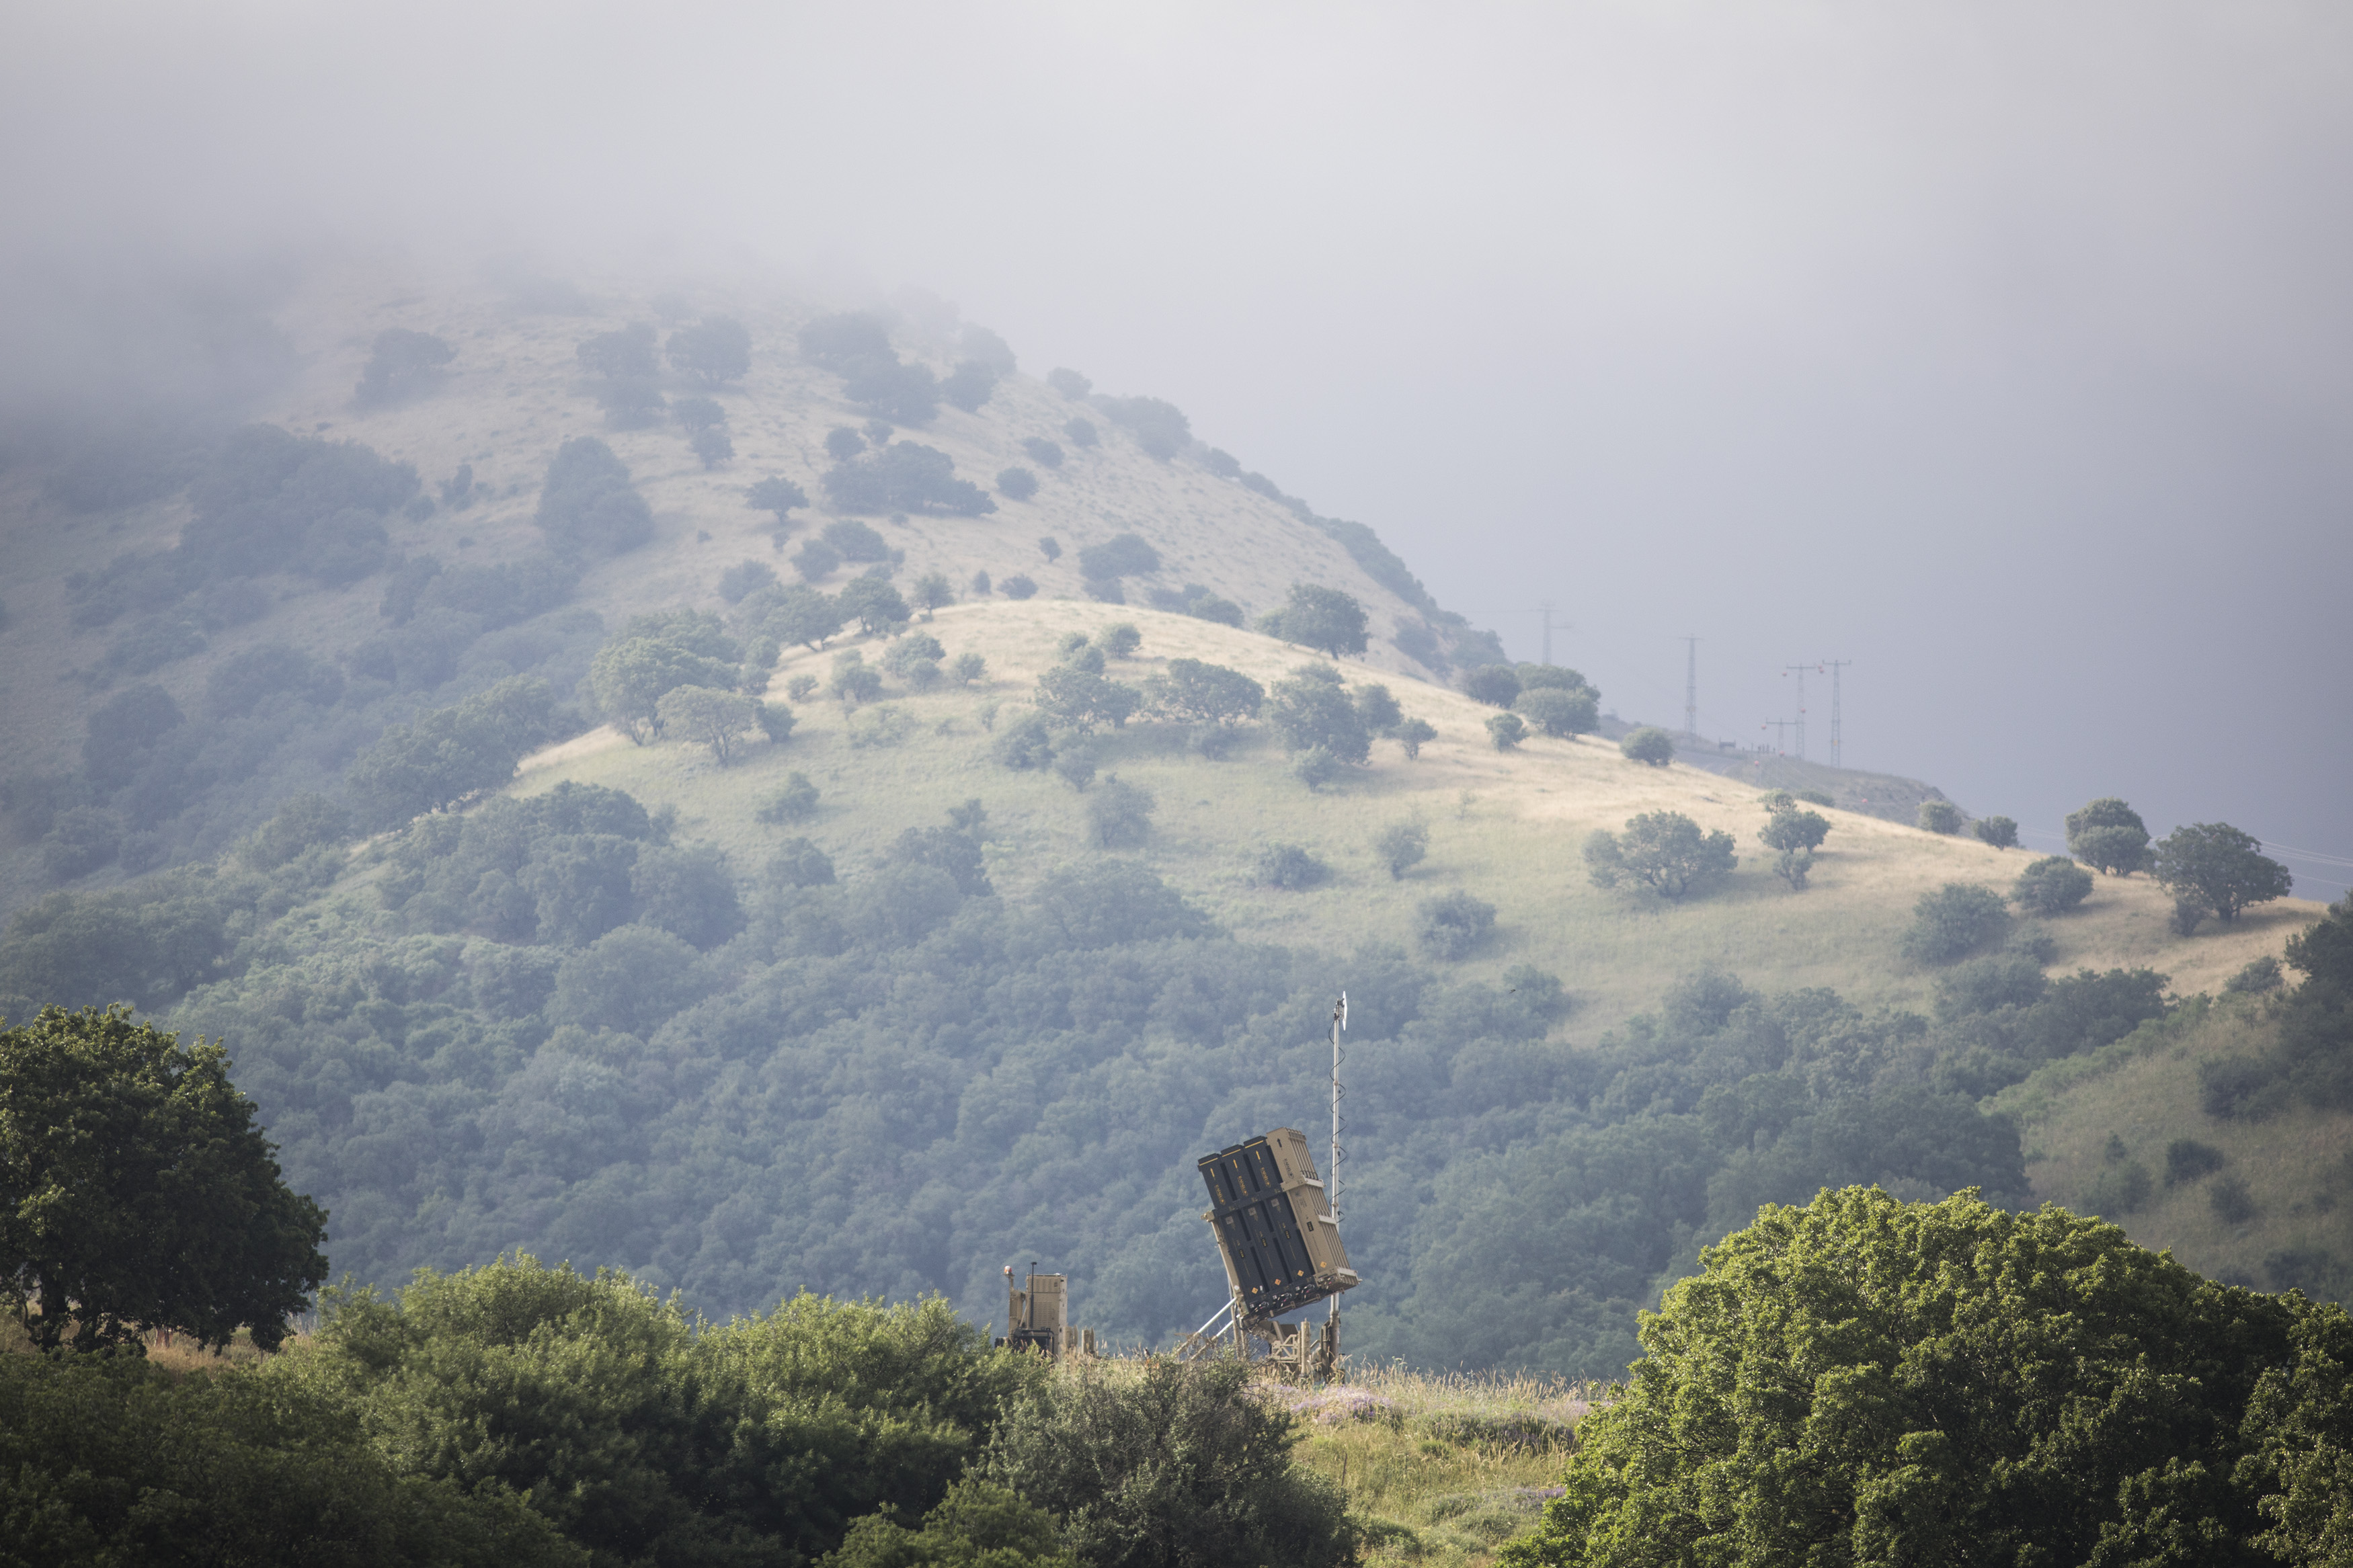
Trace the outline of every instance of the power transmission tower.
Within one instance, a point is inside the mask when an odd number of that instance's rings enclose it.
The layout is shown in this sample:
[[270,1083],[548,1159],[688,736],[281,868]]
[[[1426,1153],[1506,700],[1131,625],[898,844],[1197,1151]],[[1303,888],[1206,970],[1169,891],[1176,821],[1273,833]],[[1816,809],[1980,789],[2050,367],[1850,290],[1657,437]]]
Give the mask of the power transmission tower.
[[1785,720],[1769,720],[1760,725],[1760,729],[1769,728],[1777,730],[1777,754],[1787,754],[1786,745],[1787,732],[1794,723],[1802,731],[1802,721]]
[[1687,644],[1686,688],[1684,711],[1684,731],[1696,738],[1698,732],[1696,727],[1696,642],[1701,639],[1697,636],[1687,635],[1683,638]]
[[1538,606],[1541,621],[1541,663],[1549,667],[1552,662],[1552,649],[1551,637],[1553,631],[1570,629],[1574,623],[1555,623],[1551,618],[1555,601],[1541,601]]
[[1823,663],[1831,677],[1833,689],[1830,734],[1833,767],[1842,766],[1842,737],[1841,695],[1841,672],[1853,661],[1848,660],[1830,660]]
[[1798,676],[1798,716],[1794,721],[1796,738],[1795,755],[1799,760],[1806,760],[1806,716],[1805,675],[1809,669],[1820,670],[1820,665],[1796,664],[1785,666],[1784,677],[1792,671]]

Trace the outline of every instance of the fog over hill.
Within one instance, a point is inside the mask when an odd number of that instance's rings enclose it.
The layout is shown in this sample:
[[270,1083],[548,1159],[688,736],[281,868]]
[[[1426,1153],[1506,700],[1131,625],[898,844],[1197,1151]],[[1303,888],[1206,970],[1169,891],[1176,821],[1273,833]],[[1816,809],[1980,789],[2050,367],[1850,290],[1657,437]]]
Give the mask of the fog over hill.
[[1680,720],[1684,633],[1701,635],[1701,729],[1753,742],[1799,706],[1785,665],[1845,658],[1847,761],[1918,777],[2046,836],[2085,797],[2123,792],[2158,826],[2223,817],[2284,844],[2307,891],[2334,896],[2353,857],[2333,783],[2353,770],[2333,628],[2348,568],[2348,22],[2299,5],[1952,8],[1899,15],[1797,7],[1422,11],[1393,7],[968,10],[924,4],[821,15],[692,5],[650,19],[522,4],[362,15],[117,5],[21,16],[1,68],[9,145],[5,339],[12,400],[44,407],[140,376],[138,282],[259,256],[359,249],[542,269],[777,277],[805,300],[879,300],[911,283],[955,300],[1041,368],[1060,363],[1183,407],[1204,439],[1389,542],[1437,595],[1533,658],[1548,599],[1560,658],[1595,675],[1631,719]]

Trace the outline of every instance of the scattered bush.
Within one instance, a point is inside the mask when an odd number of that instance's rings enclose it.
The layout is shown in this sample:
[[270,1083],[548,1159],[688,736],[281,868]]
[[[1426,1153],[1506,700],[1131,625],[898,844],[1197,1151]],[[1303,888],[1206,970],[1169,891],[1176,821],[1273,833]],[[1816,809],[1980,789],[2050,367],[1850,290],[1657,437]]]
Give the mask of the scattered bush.
[[1082,448],[1091,448],[1099,445],[1099,436],[1096,427],[1092,422],[1082,417],[1074,417],[1063,426],[1063,431],[1073,446]]
[[1092,391],[1092,382],[1081,374],[1067,368],[1058,367],[1049,373],[1046,379],[1048,384],[1066,398],[1074,401],[1084,401]]
[[2177,1139],[2169,1142],[2167,1149],[2164,1184],[2169,1188],[2196,1181],[2222,1168],[2228,1162],[2222,1151],[2191,1139]]
[[757,561],[746,560],[723,572],[717,582],[717,592],[723,602],[731,605],[741,604],[747,595],[759,589],[782,587],[773,567]]
[[1346,765],[1327,745],[1316,744],[1297,753],[1293,763],[1292,771],[1294,776],[1312,792],[1318,792],[1339,778]]
[[1017,501],[1026,501],[1036,494],[1039,485],[1036,476],[1028,468],[1014,467],[1000,470],[997,477],[996,485],[998,493]]
[[879,317],[862,313],[840,313],[818,318],[800,329],[797,342],[804,359],[835,371],[862,360],[891,357],[893,353],[886,325]]
[[1599,726],[1599,697],[1589,689],[1568,690],[1553,688],[1524,688],[1511,708],[1547,737],[1563,739],[1594,731]]
[[995,739],[991,746],[992,756],[1002,765],[1018,771],[1040,770],[1051,766],[1055,755],[1050,726],[1043,716],[1034,712],[1025,715]]
[[346,772],[346,782],[365,822],[374,828],[389,828],[508,782],[518,762],[544,740],[553,714],[553,696],[545,681],[520,675],[502,681],[453,707],[427,711],[412,723],[391,725],[377,742],[357,757]]
[[577,345],[576,356],[583,366],[611,380],[626,378],[650,379],[657,374],[655,329],[647,323],[632,323],[622,328],[595,335]]
[[1064,460],[1064,451],[1059,444],[1050,439],[1033,437],[1023,439],[1022,445],[1024,452],[1032,461],[1044,468],[1051,469],[1060,468]]
[[1146,696],[1154,710],[1181,721],[1228,728],[1257,715],[1265,701],[1264,689],[1256,681],[1236,670],[1191,658],[1173,658],[1145,684]]
[[1397,727],[1396,737],[1408,760],[1417,760],[1421,747],[1438,737],[1438,731],[1428,721],[1418,717],[1407,718]]
[[1110,658],[1122,659],[1132,658],[1140,647],[1142,637],[1139,628],[1129,623],[1114,623],[1101,634],[1097,644]]
[[2257,1216],[2259,1209],[2244,1179],[2232,1174],[2216,1181],[2208,1189],[2209,1204],[2214,1215],[2225,1224],[2235,1226],[2246,1225]]
[[1942,836],[1949,836],[1958,833],[1965,820],[1959,809],[1947,800],[1929,799],[1922,802],[1917,811],[1916,826],[1924,830]]
[[1025,574],[1017,574],[1004,580],[998,585],[998,591],[1009,598],[1017,601],[1029,599],[1038,592],[1037,584]]
[[844,616],[857,620],[862,631],[872,637],[894,632],[913,618],[911,610],[894,587],[875,570],[849,583],[842,591],[838,601]]
[[1098,848],[1139,847],[1149,836],[1150,819],[1157,803],[1150,791],[1109,774],[1093,793],[1087,808],[1091,837]]
[[2019,843],[2018,826],[2014,819],[2002,816],[1993,816],[1978,819],[1970,825],[1971,831],[1980,841],[1998,848],[2017,847]]
[[383,406],[425,392],[440,383],[442,369],[456,356],[453,345],[432,334],[397,328],[382,331],[374,341],[371,357],[355,389],[354,404],[363,408]]
[[722,767],[730,763],[735,741],[746,731],[762,727],[763,705],[754,697],[703,686],[680,686],[662,694],[657,705],[657,726],[666,737],[687,743],[707,745]]
[[797,571],[807,583],[813,583],[831,574],[842,564],[842,558],[839,552],[821,539],[811,539],[805,542],[791,558]]
[[765,874],[771,882],[796,888],[830,886],[836,882],[836,868],[830,858],[808,838],[803,837],[788,839],[767,863]]
[[1519,672],[1508,664],[1490,664],[1472,668],[1462,678],[1462,690],[1475,701],[1500,708],[1508,708],[1520,697],[1522,687]]
[[827,689],[830,695],[848,705],[874,701],[881,697],[882,690],[881,671],[866,664],[860,650],[852,649],[838,654],[833,661],[831,677]]
[[1285,605],[1273,615],[1282,639],[1324,652],[1329,657],[1361,656],[1368,647],[1367,617],[1360,603],[1344,591],[1315,584],[1293,584]]
[[723,428],[713,426],[694,431],[690,443],[691,447],[706,470],[733,458],[735,450],[731,437]]
[[2093,889],[2093,875],[2065,857],[2052,856],[2033,860],[2021,874],[2011,895],[2021,910],[2033,915],[2048,917],[2065,913],[2081,904]]
[[1431,957],[1452,962],[1465,958],[1483,944],[1493,931],[1496,912],[1494,906],[1461,890],[1423,901],[1418,907],[1417,938],[1422,950]]
[[1517,713],[1507,710],[1489,716],[1485,721],[1485,727],[1494,749],[1500,752],[1515,749],[1526,738],[1527,727],[1525,721]]
[[1628,733],[1620,742],[1620,753],[1629,760],[1657,767],[1666,767],[1672,763],[1675,751],[1673,739],[1663,730],[1654,726],[1641,726]]
[[808,505],[807,495],[797,483],[771,476],[757,481],[747,489],[745,500],[754,510],[770,511],[774,516],[778,532],[788,526],[790,510]]
[[795,771],[788,773],[784,784],[762,802],[755,811],[755,819],[765,824],[778,825],[805,821],[815,814],[819,803],[819,791],[804,773]]
[[562,444],[547,472],[534,521],[559,555],[574,557],[619,553],[649,542],[654,532],[651,510],[631,485],[628,469],[604,442],[592,437],[575,437]]
[[665,348],[671,366],[713,387],[742,378],[751,369],[750,333],[740,322],[725,316],[712,316],[694,325],[673,331]]
[[913,426],[927,425],[936,415],[940,395],[939,383],[928,368],[886,356],[858,361],[843,369],[845,398],[888,420]]
[[2227,994],[2263,994],[2280,989],[2284,982],[2279,958],[2266,954],[2254,959],[2226,981],[2223,989]]
[[1211,447],[1202,457],[1202,465],[1218,477],[1230,479],[1238,478],[1242,470],[1239,460],[1222,449]]
[[1599,830],[1588,836],[1583,853],[1592,884],[1608,889],[1627,882],[1646,886],[1662,897],[1676,901],[1716,877],[1729,875],[1737,866],[1734,838],[1719,829],[1704,833],[1694,820],[1678,812],[1642,814],[1628,820],[1623,836]]
[[1130,429],[1146,454],[1165,462],[1191,445],[1190,424],[1179,409],[1161,399],[1139,396],[1097,399],[1097,404],[1114,423]]
[[1392,736],[1403,720],[1402,710],[1394,695],[1385,684],[1366,683],[1356,688],[1353,700],[1367,731],[1375,736]]
[[804,673],[794,676],[786,682],[786,692],[788,699],[795,702],[805,702],[814,696],[819,685],[818,679],[814,675]]
[[968,359],[958,363],[949,376],[940,384],[939,394],[942,400],[966,413],[976,413],[993,394],[999,377],[990,366],[979,361]]
[[1160,564],[1158,554],[1144,539],[1132,532],[1124,532],[1106,541],[1080,549],[1078,558],[1083,577],[1096,581],[1114,581],[1124,576],[1147,574],[1157,571]]
[[2009,929],[2010,916],[2000,895],[1979,886],[1948,882],[1936,891],[1923,896],[1915,905],[1915,920],[1902,940],[1903,955],[1915,963],[1938,965],[1952,963],[2000,941]]
[[607,383],[596,391],[596,400],[605,412],[607,427],[616,430],[636,430],[652,426],[668,410],[657,382],[649,378],[622,378]]
[[2117,1221],[2145,1208],[2153,1194],[2155,1183],[2147,1168],[2137,1161],[2126,1161],[2101,1172],[2085,1190],[2081,1203],[2084,1213]]
[[928,689],[941,679],[940,666],[945,656],[944,647],[928,633],[915,632],[900,636],[886,649],[881,662],[884,670],[918,690]]
[[1407,870],[1420,862],[1427,854],[1429,837],[1427,826],[1418,821],[1394,825],[1383,830],[1374,840],[1375,851],[1394,879],[1402,879]]
[[985,657],[976,652],[968,651],[956,655],[949,664],[947,673],[958,685],[969,686],[987,678],[987,669]]
[[1825,839],[1831,825],[1820,814],[1798,809],[1794,798],[1782,792],[1775,792],[1778,798],[1768,797],[1768,818],[1759,840],[1778,853],[1774,872],[1796,889],[1803,889],[1814,860],[1814,852]]
[[1304,890],[1331,879],[1331,867],[1302,846],[1282,842],[1271,843],[1253,858],[1252,879],[1259,886],[1286,890]]
[[2127,877],[2143,865],[2150,837],[2141,818],[2125,801],[2114,796],[2094,800],[2064,819],[2069,855],[2105,874]]
[[1363,718],[1335,674],[1327,667],[1302,666],[1272,688],[1265,714],[1289,751],[1295,752],[1321,747],[1339,762],[1361,765],[1368,759],[1371,738]]
[[822,487],[837,507],[852,511],[942,512],[976,517],[996,511],[996,503],[976,484],[955,478],[953,461],[944,453],[918,443],[899,441],[864,458],[837,464],[823,477]]
[[2211,912],[2226,924],[2233,921],[2246,906],[2288,896],[2294,882],[2286,867],[2262,855],[2260,840],[2225,823],[2200,824],[2181,826],[2149,848],[2145,861],[2154,879],[2180,903]]
[[1040,552],[1050,563],[1059,559],[1063,552],[1059,541],[1053,536],[1040,536],[1038,543]]
[[702,396],[681,398],[672,405],[670,410],[674,420],[691,434],[724,427],[727,416],[724,408],[713,399]]
[[1098,770],[1098,763],[1092,747],[1082,742],[1077,745],[1066,747],[1056,755],[1051,765],[1052,771],[1075,791],[1083,793],[1092,784]]
[[881,533],[866,523],[851,519],[840,519],[826,525],[818,536],[846,561],[864,564],[887,563],[891,556],[890,545]]

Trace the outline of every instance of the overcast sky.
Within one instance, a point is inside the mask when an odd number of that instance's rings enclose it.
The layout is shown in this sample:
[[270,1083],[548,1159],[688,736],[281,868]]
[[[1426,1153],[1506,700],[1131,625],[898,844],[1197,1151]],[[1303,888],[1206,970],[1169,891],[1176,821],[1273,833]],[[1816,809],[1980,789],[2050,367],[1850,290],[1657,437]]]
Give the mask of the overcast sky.
[[[916,284],[1006,335],[1031,372],[1071,363],[1107,390],[1166,396],[1211,440],[1326,512],[1375,525],[1439,595],[1535,658],[1542,598],[1556,600],[1555,658],[1583,668],[1623,715],[1680,722],[1685,632],[1699,635],[1702,730],[1752,742],[1797,706],[1783,664],[1844,658],[1848,763],[1912,773],[2054,843],[2063,813],[2095,794],[2126,795],[2156,828],[2210,819],[2353,863],[2353,9],[2337,3],[1551,5],[309,4],[16,5],[0,23],[0,190],[19,251],[205,257],[291,244],[409,245],[427,260],[769,272],[851,300]],[[2287,856],[2306,895],[2337,897],[2353,869]],[[1810,752],[1826,752],[1827,698],[1811,690]]]

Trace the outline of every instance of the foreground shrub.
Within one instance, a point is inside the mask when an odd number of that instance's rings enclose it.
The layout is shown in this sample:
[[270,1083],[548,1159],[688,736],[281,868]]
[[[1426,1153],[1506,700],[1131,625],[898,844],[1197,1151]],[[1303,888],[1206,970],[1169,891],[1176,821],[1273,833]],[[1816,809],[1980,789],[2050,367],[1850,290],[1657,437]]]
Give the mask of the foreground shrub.
[[2345,1384],[2322,1371],[2353,1339],[2342,1310],[2221,1286],[2135,1245],[2117,1227],[2056,1210],[2010,1215],[1966,1194],[1936,1205],[1905,1204],[1873,1188],[1848,1187],[1799,1208],[1766,1206],[1752,1226],[1702,1253],[1703,1274],[1676,1284],[1639,1331],[1646,1352],[1622,1397],[1585,1419],[1558,1497],[1533,1534],[1504,1548],[1504,1568],[1704,1562],[2317,1563],[2328,1493],[2347,1459]]
[[1322,884],[1332,877],[1330,867],[1303,846],[1279,842],[1268,845],[1253,860],[1253,879],[1258,885],[1287,890],[1302,890]]
[[1354,1560],[1356,1535],[1338,1487],[1288,1459],[1297,1437],[1290,1414],[1253,1393],[1248,1366],[1225,1359],[1193,1367],[1163,1358],[1149,1363],[1134,1382],[1065,1379],[1045,1385],[1011,1411],[993,1437],[980,1473],[1062,1519],[1067,1547],[1096,1568],[1227,1568],[1244,1563],[1268,1568],[1326,1568]]

